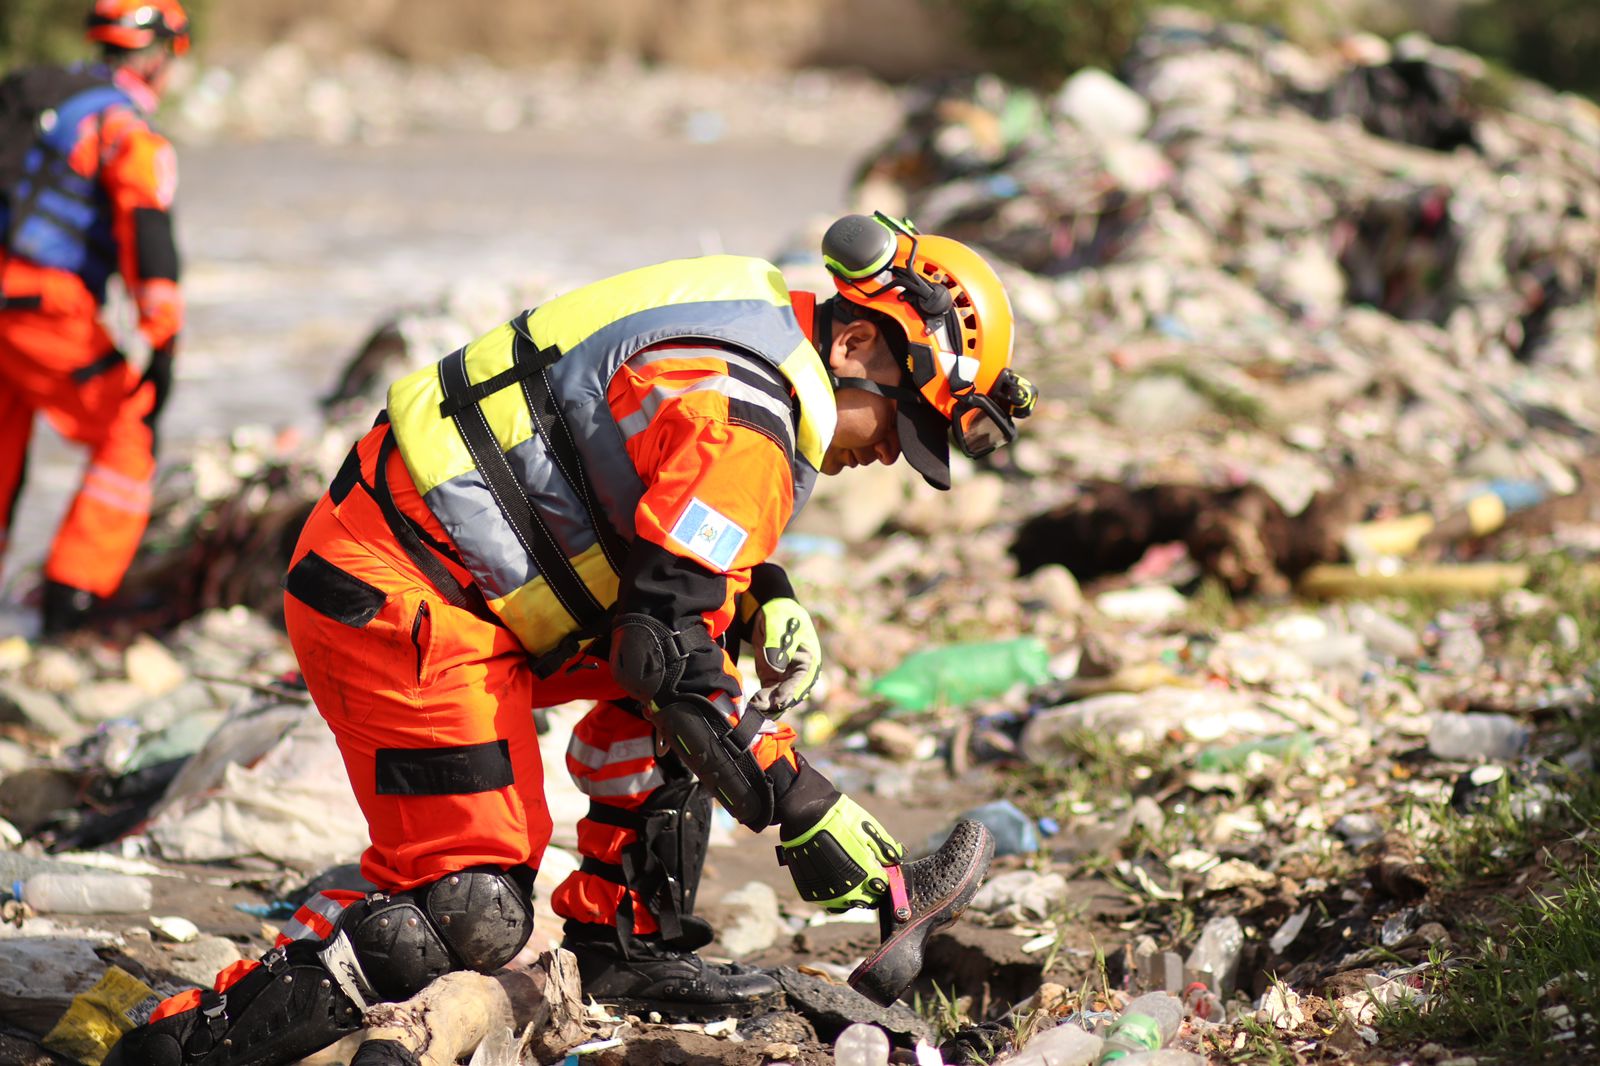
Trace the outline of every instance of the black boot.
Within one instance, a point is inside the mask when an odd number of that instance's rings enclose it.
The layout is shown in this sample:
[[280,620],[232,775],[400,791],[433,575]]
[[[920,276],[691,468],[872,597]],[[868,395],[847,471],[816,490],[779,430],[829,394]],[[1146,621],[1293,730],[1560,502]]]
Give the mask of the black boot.
[[47,580],[42,587],[41,612],[41,637],[52,638],[84,628],[92,615],[97,601],[92,593],[63,583]]
[[784,1007],[781,987],[773,976],[756,968],[733,964],[716,965],[705,962],[693,951],[667,946],[659,936],[632,936],[625,951],[615,927],[567,921],[563,945],[578,961],[584,997],[640,1016],[654,1011],[669,1021],[713,1020],[728,1017],[747,1017]]
[[966,908],[979,889],[991,864],[995,847],[992,832],[979,821],[961,821],[935,854],[889,869],[889,890],[879,902],[881,945],[855,969],[848,981],[853,988],[881,1006],[889,1006],[905,992],[923,968],[925,944],[933,933],[952,924]]

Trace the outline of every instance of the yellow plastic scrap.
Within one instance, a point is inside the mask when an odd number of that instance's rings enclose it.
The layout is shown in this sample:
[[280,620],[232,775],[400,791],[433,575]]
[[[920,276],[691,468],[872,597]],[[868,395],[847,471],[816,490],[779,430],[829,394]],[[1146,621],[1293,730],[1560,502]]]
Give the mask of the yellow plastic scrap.
[[46,1048],[72,1058],[86,1066],[99,1066],[111,1049],[124,1033],[145,1022],[161,1000],[159,995],[137,978],[116,966],[110,966],[94,987],[76,997],[42,1042]]

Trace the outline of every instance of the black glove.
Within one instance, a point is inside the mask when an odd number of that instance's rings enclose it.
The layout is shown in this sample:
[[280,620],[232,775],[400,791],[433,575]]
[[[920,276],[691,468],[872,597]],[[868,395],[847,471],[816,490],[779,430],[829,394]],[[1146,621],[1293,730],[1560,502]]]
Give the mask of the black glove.
[[172,386],[175,343],[171,341],[152,351],[147,367],[140,381],[140,387],[148,383],[154,387],[154,399],[150,410],[143,420],[153,429],[157,419],[166,402]]

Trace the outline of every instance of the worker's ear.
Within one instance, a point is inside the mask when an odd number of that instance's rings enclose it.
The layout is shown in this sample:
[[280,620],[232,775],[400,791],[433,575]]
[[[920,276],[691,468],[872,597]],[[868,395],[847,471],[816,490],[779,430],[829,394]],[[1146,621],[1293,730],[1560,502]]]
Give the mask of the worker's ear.
[[865,370],[880,339],[880,332],[875,324],[862,320],[858,320],[835,328],[830,351],[829,363],[835,371],[850,370],[857,371],[851,376],[865,376]]

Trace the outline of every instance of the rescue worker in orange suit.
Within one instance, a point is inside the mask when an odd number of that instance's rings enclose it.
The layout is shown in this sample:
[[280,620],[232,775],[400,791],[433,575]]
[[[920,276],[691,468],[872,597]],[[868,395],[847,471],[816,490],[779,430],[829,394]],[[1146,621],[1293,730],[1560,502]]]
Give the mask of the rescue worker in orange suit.
[[[583,864],[551,896],[589,998],[676,1017],[744,1015],[775,1005],[781,989],[769,973],[707,964],[695,953],[713,934],[692,909],[708,838],[711,797],[750,830],[779,826],[778,852],[803,898],[830,910],[875,908],[883,938],[850,981],[880,1004],[895,1001],[920,972],[926,938],[964,910],[989,867],[994,840],[980,822],[961,822],[938,852],[910,863],[890,832],[807,762],[778,714],[804,696],[818,669],[816,632],[769,556],[818,475],[905,456],[933,485],[949,488],[949,442],[979,456],[1010,440],[1034,390],[1010,365],[1013,326],[1007,298],[993,269],[969,248],[881,216],[850,215],[831,226],[822,246],[838,290],[828,301],[788,289],[771,263],[720,255],[649,266],[559,296],[390,387],[386,412],[358,445],[306,524],[286,579],[286,624],[310,692],[335,734],[372,835],[361,869],[379,892],[321,892],[301,908],[270,953],[219,974],[215,988],[171,997],[108,1060],[129,1064],[280,1063],[302,1056],[358,1027],[368,1004],[409,997],[452,969],[496,970],[521,950],[531,931],[530,887],[551,832],[532,709],[583,697],[598,701],[571,737],[566,766],[592,803],[577,829]],[[735,631],[754,644],[761,692],[742,706]]]
[[[89,448],[87,470],[43,566],[42,629],[47,636],[82,626],[97,602],[118,590],[148,523],[155,461],[155,423],[170,389],[174,348],[184,319],[171,214],[177,166],[172,145],[147,122],[165,87],[173,58],[188,50],[188,21],[177,0],[97,0],[87,18],[87,37],[101,48],[100,62],[86,66],[29,68],[7,78],[4,89],[11,112],[35,115],[34,136],[18,175],[3,192],[0,223],[6,241],[0,252],[0,556],[7,546],[36,414],[43,414],[64,437]],[[138,327],[152,354],[141,371],[119,352],[99,316],[111,274],[119,272],[138,310]]]

